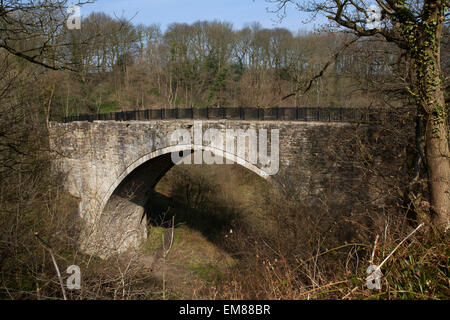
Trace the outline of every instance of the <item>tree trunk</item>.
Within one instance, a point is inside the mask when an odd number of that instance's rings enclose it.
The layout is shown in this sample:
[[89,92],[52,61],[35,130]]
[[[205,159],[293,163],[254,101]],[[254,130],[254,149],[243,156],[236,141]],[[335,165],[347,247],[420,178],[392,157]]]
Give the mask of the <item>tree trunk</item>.
[[446,231],[450,226],[450,162],[448,120],[444,96],[444,78],[440,64],[440,43],[442,32],[443,16],[443,6],[440,1],[428,0],[424,6],[424,20],[419,26],[417,40],[414,49],[415,70],[416,76],[415,95],[418,106],[418,114],[423,117],[426,124],[425,135],[425,149],[431,210],[433,222],[439,230]]
[[[430,201],[432,213],[432,218],[435,224],[442,232],[449,228],[450,224],[450,165],[447,115],[444,119],[435,112],[426,115],[426,124],[427,122],[425,137],[425,150],[427,162],[428,182],[430,197]],[[444,105],[436,103],[435,110]],[[444,100],[443,92],[441,92],[441,97],[440,101]]]

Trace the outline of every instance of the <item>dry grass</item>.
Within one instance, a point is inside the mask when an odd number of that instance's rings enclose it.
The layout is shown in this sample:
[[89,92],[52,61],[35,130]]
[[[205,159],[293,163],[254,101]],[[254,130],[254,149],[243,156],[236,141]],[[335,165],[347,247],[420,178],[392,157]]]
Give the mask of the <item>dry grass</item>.
[[[366,288],[366,269],[371,263],[374,240],[377,234],[379,238],[373,260],[374,264],[380,263],[414,227],[401,211],[380,211],[353,213],[340,218],[327,213],[327,206],[323,205],[321,214],[305,204],[286,199],[275,190],[268,189],[268,185],[238,168],[189,168],[178,167],[165,178],[159,187],[182,202],[187,189],[203,188],[201,192],[205,199],[192,203],[193,199],[201,199],[197,196],[185,201],[183,205],[199,207],[203,205],[212,216],[224,211],[223,207],[215,208],[214,203],[225,203],[234,210],[233,220],[228,227],[233,231],[223,230],[220,239],[210,237],[213,244],[229,252],[237,261],[233,267],[229,268],[220,280],[197,291],[194,298],[233,299],[449,299],[449,246],[448,237],[437,238],[427,231],[420,230],[404,243],[382,267],[383,276],[382,289],[373,291]],[[220,189],[220,192],[207,192]],[[214,219],[207,222],[214,223]]]

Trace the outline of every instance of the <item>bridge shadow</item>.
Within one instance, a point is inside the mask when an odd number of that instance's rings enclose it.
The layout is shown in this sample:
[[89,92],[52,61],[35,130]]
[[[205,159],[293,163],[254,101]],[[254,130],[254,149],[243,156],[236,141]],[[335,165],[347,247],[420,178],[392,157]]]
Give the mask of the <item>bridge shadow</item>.
[[[199,207],[188,201],[180,201],[156,191],[153,191],[145,208],[144,213],[148,221],[149,227],[154,226],[162,227],[166,229],[171,228],[173,218],[175,228],[185,226],[193,230],[199,231],[203,236],[217,246],[224,249],[223,242],[224,235],[233,229],[235,221],[239,218],[240,213],[233,209],[223,205],[220,205],[209,202],[207,207]],[[180,189],[175,191],[184,191],[180,185]]]
[[199,232],[215,246],[234,255],[232,241],[236,240],[236,231],[231,238],[230,230],[239,230],[246,225],[245,219],[255,207],[253,197],[261,195],[260,188],[268,188],[270,183],[248,170],[237,165],[223,165],[209,166],[181,165],[172,169],[153,190],[149,196],[146,204],[144,213],[151,229],[152,226],[170,228],[174,217],[175,229],[183,226]]

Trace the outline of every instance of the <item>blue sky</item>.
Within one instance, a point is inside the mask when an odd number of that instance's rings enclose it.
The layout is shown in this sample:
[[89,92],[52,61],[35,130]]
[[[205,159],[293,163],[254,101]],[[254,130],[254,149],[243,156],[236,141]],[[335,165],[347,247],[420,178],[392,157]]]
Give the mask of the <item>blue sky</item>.
[[286,18],[281,22],[278,21],[276,14],[267,12],[267,8],[274,9],[274,5],[268,3],[263,0],[98,0],[93,4],[89,4],[82,7],[81,11],[83,16],[85,16],[94,11],[101,11],[113,15],[131,18],[136,15],[132,21],[135,25],[141,23],[148,25],[155,24],[160,24],[163,30],[171,23],[176,22],[192,23],[199,20],[216,20],[229,22],[233,23],[234,28],[238,29],[248,23],[259,22],[262,26],[267,28],[278,27],[283,27],[295,32],[300,29],[307,29],[312,30],[315,26],[319,26],[320,21],[313,22],[306,25],[301,23],[308,17],[304,14],[299,12],[293,8],[290,9]]

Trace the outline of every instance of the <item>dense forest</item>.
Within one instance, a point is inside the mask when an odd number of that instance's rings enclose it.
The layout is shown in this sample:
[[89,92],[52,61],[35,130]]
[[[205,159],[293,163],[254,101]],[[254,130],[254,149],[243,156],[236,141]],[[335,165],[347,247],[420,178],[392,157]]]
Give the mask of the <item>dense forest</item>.
[[[292,32],[283,28],[264,29],[257,22],[237,31],[230,23],[215,21],[200,21],[191,25],[175,23],[168,26],[163,32],[158,25],[134,25],[127,20],[114,18],[103,13],[92,13],[82,21],[84,31],[63,29],[56,40],[70,45],[45,48],[49,51],[43,62],[53,68],[67,70],[62,72],[40,71],[45,73],[44,91],[37,93],[49,101],[48,110],[54,116],[78,115],[82,113],[100,113],[123,110],[182,107],[226,106],[231,107],[310,106],[327,107],[331,106],[350,107],[384,106],[389,105],[401,106],[409,102],[404,85],[407,78],[409,61],[402,55],[400,50],[390,46],[381,39],[361,39],[341,53],[336,59],[332,59],[336,52],[344,48],[351,35],[343,32],[333,32],[325,30]],[[442,68],[448,71],[448,31],[444,30],[442,45]],[[16,49],[24,51],[36,45],[29,38],[13,42]],[[307,93],[303,92],[313,77],[316,83]],[[326,72],[320,77],[315,77],[323,72],[326,64]]]
[[[1,1],[0,9],[0,299],[219,299],[445,299],[449,297],[449,232],[436,229],[431,221],[429,170],[424,154],[424,136],[418,103],[409,86],[416,75],[412,70],[416,59],[403,48],[391,45],[384,35],[375,33],[355,39],[352,31],[326,26],[320,29],[294,32],[281,28],[266,29],[256,22],[239,29],[224,21],[201,21],[191,24],[174,23],[163,29],[157,24],[136,25],[131,21],[97,12],[82,19],[82,30],[67,30],[66,1],[44,1],[28,6],[19,1]],[[278,190],[240,167],[175,167],[157,186],[153,210],[165,217],[149,225],[149,239],[138,254],[102,259],[85,254],[78,249],[79,228],[78,201],[62,188],[65,177],[52,171],[51,161],[55,155],[48,142],[48,123],[73,115],[159,108],[216,107],[270,107],[274,106],[368,108],[389,110],[391,121],[377,127],[370,138],[365,138],[358,123],[352,134],[334,137],[330,144],[335,161],[351,161],[353,167],[363,172],[365,186],[377,195],[376,204],[356,200],[349,208],[334,208],[330,204],[337,201],[322,193],[313,204],[299,198],[292,189]],[[365,285],[366,268],[375,260],[380,262],[423,221],[425,226],[385,264],[383,290],[369,291]],[[449,25],[443,22],[439,53],[445,99],[444,110],[448,110],[450,58]],[[54,265],[55,256],[63,272],[68,265],[78,264],[83,272],[82,290],[63,292]],[[162,248],[172,220],[177,224],[173,251],[155,264],[167,271],[149,270],[144,263]],[[188,285],[176,286],[184,281],[184,275],[190,279]]]
[[[47,98],[52,100],[49,107],[52,114],[66,116],[89,112],[101,113],[121,110],[179,107],[228,106],[262,107],[273,106],[328,106],[357,107],[372,105],[380,107],[387,103],[399,106],[406,101],[397,75],[407,76],[407,62],[402,57],[399,50],[394,50],[381,40],[360,40],[339,56],[306,95],[302,91],[310,79],[317,75],[334,54],[344,46],[350,36],[342,32],[308,31],[293,33],[285,29],[263,29],[257,22],[238,31],[226,22],[199,22],[192,24],[172,24],[163,32],[158,25],[147,26],[141,25],[135,26],[125,20],[118,20],[103,13],[93,13],[83,20],[83,32],[73,30],[64,35],[72,45],[57,53],[64,56],[64,62],[72,71],[47,73],[45,81]],[[386,92],[386,96],[380,96],[379,92]]]

